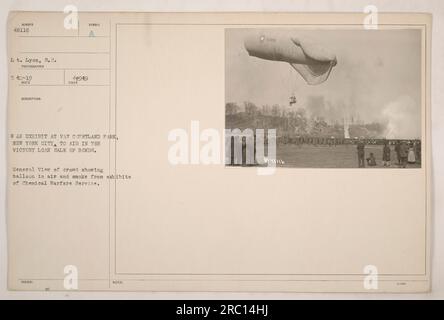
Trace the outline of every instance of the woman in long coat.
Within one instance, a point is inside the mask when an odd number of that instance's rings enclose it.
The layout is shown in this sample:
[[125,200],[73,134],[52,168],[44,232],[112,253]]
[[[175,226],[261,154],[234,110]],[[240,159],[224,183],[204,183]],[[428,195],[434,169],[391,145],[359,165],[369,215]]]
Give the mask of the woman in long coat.
[[410,164],[414,164],[416,161],[415,151],[414,150],[413,145],[410,145],[408,153],[408,163]]
[[388,144],[388,142],[387,141],[384,145],[383,150],[383,167],[390,166],[391,156],[391,150]]

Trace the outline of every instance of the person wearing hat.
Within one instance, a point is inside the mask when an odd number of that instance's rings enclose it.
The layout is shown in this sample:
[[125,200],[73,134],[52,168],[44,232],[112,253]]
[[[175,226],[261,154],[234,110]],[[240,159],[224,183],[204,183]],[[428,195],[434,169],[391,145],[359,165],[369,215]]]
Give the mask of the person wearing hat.
[[391,156],[391,150],[389,146],[387,141],[385,141],[383,149],[383,165],[384,167],[388,167],[390,166]]
[[357,146],[358,158],[358,167],[363,168],[361,167],[365,167],[365,145],[363,140],[362,137],[361,137],[358,142]]

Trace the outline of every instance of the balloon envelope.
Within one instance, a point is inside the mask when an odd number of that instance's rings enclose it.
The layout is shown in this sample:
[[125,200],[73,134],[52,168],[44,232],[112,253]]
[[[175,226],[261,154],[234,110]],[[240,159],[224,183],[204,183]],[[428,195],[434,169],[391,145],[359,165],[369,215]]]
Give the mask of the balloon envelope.
[[295,37],[282,37],[272,36],[262,33],[247,36],[244,40],[244,45],[249,55],[266,60],[286,62],[290,64],[304,79],[308,84],[313,85],[319,84],[327,80],[333,67],[338,63],[335,55],[326,51],[325,49],[309,42]]

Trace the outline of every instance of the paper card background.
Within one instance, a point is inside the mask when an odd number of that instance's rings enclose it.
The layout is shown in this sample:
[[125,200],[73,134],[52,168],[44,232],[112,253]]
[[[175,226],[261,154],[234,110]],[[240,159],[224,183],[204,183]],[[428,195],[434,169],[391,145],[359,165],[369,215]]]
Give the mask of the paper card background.
[[[353,10],[354,11],[361,11],[362,7],[367,4],[362,1],[361,7],[359,1],[353,3],[353,7],[348,7],[348,5],[342,4],[338,1],[333,4],[333,8],[327,6],[325,2],[318,1],[315,6],[307,7],[304,6],[294,7],[289,6],[288,3],[280,2],[269,8],[273,10],[291,9],[305,11],[311,10],[320,11],[332,10],[343,11]],[[426,4],[419,4],[424,7],[414,7],[410,5],[406,5],[406,1],[402,1],[402,8],[400,1],[392,1],[389,8],[381,3],[380,10],[395,11],[404,10],[427,11],[433,11],[435,15],[442,14],[442,5],[438,2],[431,1]],[[434,147],[435,163],[440,163],[439,159],[442,159],[442,154],[439,148],[439,136],[442,135],[442,126],[440,126],[438,121],[442,121],[443,116],[437,108],[433,109],[434,115],[433,119],[434,129],[435,143]],[[435,232],[434,253],[434,270],[440,270],[439,264],[442,260],[438,249],[439,245],[443,241],[438,241],[440,232]],[[49,3],[45,6],[44,2],[40,2],[37,8],[37,4],[20,4],[20,6],[15,8],[23,9],[47,9],[58,10],[58,6]],[[159,8],[155,5],[149,6],[143,6],[137,2],[125,2],[126,8],[131,9],[145,10]],[[439,83],[439,77],[441,77],[439,65],[443,66],[441,61],[434,59],[435,66],[433,76],[433,83]],[[440,283],[442,283],[442,279],[438,272],[434,278],[434,291],[433,296],[439,294]],[[442,51],[442,45],[439,43],[434,43],[434,49],[433,56],[437,58]],[[434,104],[442,100],[442,94],[436,89],[433,93],[433,98]],[[442,224],[442,220],[437,214],[434,220],[435,226],[435,230],[438,230]],[[438,193],[442,184],[438,177],[435,180],[435,193]],[[110,10],[114,5],[114,9],[122,9],[123,7],[116,2],[109,2]],[[1,250],[2,254],[2,270],[5,270],[5,258],[6,250]],[[439,19],[435,16],[434,23],[434,32],[439,29]],[[442,170],[439,166],[435,166],[434,170],[437,177]],[[438,198],[435,202],[435,208],[439,213],[440,203]],[[235,9],[232,4],[228,3],[224,9],[231,10]],[[249,7],[248,9],[254,10],[261,10],[263,7],[259,5],[256,7]],[[1,4],[4,6],[10,6],[12,2],[5,1]],[[26,294],[19,294],[9,294],[9,297],[16,296],[26,296]],[[94,5],[90,1],[87,5],[92,6],[87,9],[94,9]],[[7,90],[1,90],[2,98],[3,98]],[[199,7],[197,6],[187,8],[192,10]],[[190,296],[198,297],[203,295],[194,294]],[[167,10],[173,10],[172,6],[164,9]],[[6,88],[6,84],[3,82],[1,87]],[[2,248],[5,247],[5,242],[2,240]],[[177,6],[177,10],[185,8]],[[5,55],[5,49],[0,54]],[[6,14],[6,10],[2,10],[2,13]],[[2,72],[7,69],[2,67]],[[2,278],[3,284],[5,284],[3,276]],[[216,8],[215,4],[211,9]],[[207,6],[201,9],[208,9]],[[50,295],[57,295],[55,292]],[[247,9],[245,5],[242,9]],[[434,37],[438,37],[435,32]],[[378,5],[377,0],[374,4]],[[81,1],[78,3],[86,3]],[[1,100],[6,102],[6,99]],[[2,116],[5,115],[3,111]],[[348,295],[341,295],[346,297]],[[409,4],[414,2],[410,1]],[[79,294],[80,296],[85,294]],[[287,295],[283,297],[289,297]]]

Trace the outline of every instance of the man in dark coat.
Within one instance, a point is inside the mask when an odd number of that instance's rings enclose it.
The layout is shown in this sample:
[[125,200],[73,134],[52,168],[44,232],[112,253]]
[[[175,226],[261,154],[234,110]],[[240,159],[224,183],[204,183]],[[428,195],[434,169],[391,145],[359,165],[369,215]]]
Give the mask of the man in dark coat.
[[398,165],[401,165],[400,147],[400,143],[401,142],[397,141],[395,146],[395,150],[397,157]]
[[365,167],[365,150],[364,152],[365,146],[364,142],[361,138],[358,142],[357,146],[358,158],[358,166],[361,167]]
[[391,150],[389,146],[387,141],[386,140],[383,149],[383,165],[384,167],[388,166],[388,167],[390,166],[391,156]]
[[401,165],[404,169],[407,165],[408,151],[408,147],[406,143],[404,142],[405,141],[401,142],[399,149],[400,159]]

